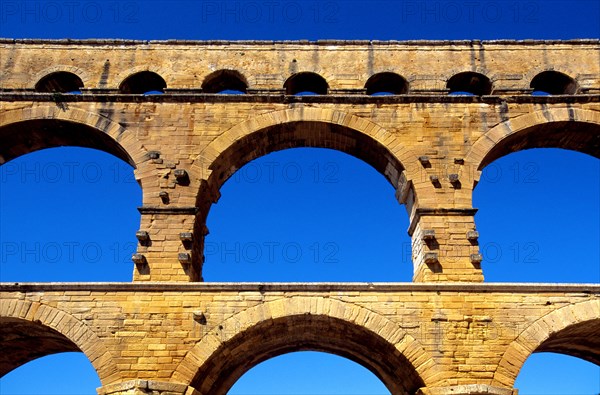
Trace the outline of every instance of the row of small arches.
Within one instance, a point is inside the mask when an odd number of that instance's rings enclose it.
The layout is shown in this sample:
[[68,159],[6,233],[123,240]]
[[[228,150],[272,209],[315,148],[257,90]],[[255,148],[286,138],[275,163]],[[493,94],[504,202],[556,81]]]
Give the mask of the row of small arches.
[[[545,71],[536,75],[531,81],[530,86],[533,95],[575,94],[578,89],[578,84],[572,77],[557,71]],[[236,94],[247,94],[248,82],[242,74],[234,70],[225,69],[216,71],[206,77],[201,87],[203,93]],[[492,81],[486,76],[480,73],[472,72],[461,72],[448,79],[446,87],[450,94],[474,95],[478,96],[491,94],[493,89]],[[143,71],[134,74],[125,79],[119,86],[119,91],[124,94],[163,94],[167,86],[166,81],[157,73],[149,71]],[[326,95],[330,89],[326,80],[317,73],[309,72],[299,72],[288,78],[283,87],[287,95]],[[372,75],[367,81],[365,87],[366,95],[400,95],[409,93],[409,82],[401,75],[391,72],[383,72]],[[84,84],[80,77],[71,72],[59,71],[50,74],[42,78],[35,86],[35,90],[40,92],[80,93]]]

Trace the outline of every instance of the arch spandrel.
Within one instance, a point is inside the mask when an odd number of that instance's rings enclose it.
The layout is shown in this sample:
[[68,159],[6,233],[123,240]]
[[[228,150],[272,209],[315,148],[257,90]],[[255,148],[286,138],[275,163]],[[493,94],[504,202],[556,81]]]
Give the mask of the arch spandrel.
[[[433,377],[438,368],[432,358],[417,341],[396,324],[369,309],[335,299],[298,296],[270,301],[245,310],[232,316],[215,326],[189,351],[172,376],[173,381],[187,383],[203,394],[223,395],[245,372],[263,361],[289,352],[310,350],[328,352],[353,360],[373,372],[394,393],[413,393],[428,382],[428,377]],[[404,377],[397,377],[400,370],[404,373]]]

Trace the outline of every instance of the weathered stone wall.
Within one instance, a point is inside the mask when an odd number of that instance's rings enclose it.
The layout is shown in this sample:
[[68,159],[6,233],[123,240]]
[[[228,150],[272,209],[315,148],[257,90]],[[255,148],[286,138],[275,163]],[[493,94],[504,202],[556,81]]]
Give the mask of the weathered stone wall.
[[[526,148],[553,147],[577,150],[600,158],[600,44],[599,40],[498,42],[165,42],[0,40],[0,164],[38,149],[64,145],[92,147],[111,153],[132,165],[143,190],[140,230],[150,239],[139,243],[133,284],[0,284],[0,375],[48,353],[80,350],[91,360],[103,384],[99,394],[223,395],[244,372],[264,359],[288,352],[309,349],[334,353],[355,360],[375,372],[393,394],[447,395],[486,394],[510,395],[520,367],[532,352],[555,351],[600,363],[600,289],[598,285],[482,284],[472,193],[483,168],[497,158]],[[185,284],[201,280],[206,217],[224,181],[247,162],[273,151],[294,147],[321,147],[341,150],[369,163],[391,183],[410,217],[415,284]],[[284,86],[300,72],[314,72],[326,79],[327,95],[297,96],[285,94]],[[166,87],[161,95],[128,94],[122,83],[142,71],[152,71],[164,80]],[[367,96],[367,82],[385,72],[397,73],[406,81],[401,95]],[[244,95],[213,94],[202,90],[217,78],[235,76],[247,87]],[[48,85],[57,87],[74,75],[84,83],[80,95],[41,89],[38,83],[61,72],[73,73]],[[478,83],[489,89],[479,96],[447,95],[454,75],[471,72],[463,81],[467,90]],[[553,96],[532,96],[533,81],[542,77]]]
[[0,44],[2,48],[2,89],[32,89],[41,78],[55,71],[70,71],[80,76],[86,89],[117,89],[127,77],[139,71],[148,70],[155,72],[165,79],[168,89],[199,89],[207,76],[216,71],[225,69],[236,70],[245,77],[251,90],[266,91],[282,91],[284,83],[292,74],[305,71],[318,73],[326,79],[332,92],[350,90],[363,91],[367,80],[376,73],[392,71],[404,76],[410,84],[410,92],[446,92],[446,81],[454,75],[468,70],[487,75],[493,82],[494,90],[499,93],[520,93],[530,91],[530,82],[538,73],[548,70],[560,71],[576,79],[584,93],[597,93],[600,88],[600,67],[597,54],[599,40],[547,41],[435,41],[391,42],[345,41],[292,42],[247,41],[224,42],[95,40],[68,40],[60,41],[38,40],[2,40]]
[[[118,388],[128,389],[137,380],[144,385],[144,380],[159,388],[170,383],[180,395],[191,386],[202,394],[224,394],[240,375],[259,361],[286,352],[309,349],[331,352],[354,359],[377,373],[393,394],[414,393],[420,387],[425,395],[436,389],[473,385],[510,389],[524,360],[534,351],[558,351],[581,357],[596,363],[600,362],[600,285],[434,284],[202,284],[129,284],[46,284],[2,285],[0,289],[0,321],[15,320],[26,327],[37,328],[43,336],[52,329],[70,340],[89,357],[108,393],[119,393]],[[16,325],[2,325],[3,353],[0,366],[3,373],[27,361],[32,345],[42,354],[46,343],[28,343]]]
[[[372,165],[394,186],[399,202],[405,204],[410,217],[415,281],[483,281],[477,240],[467,238],[467,232],[476,230],[471,194],[483,166],[506,153],[533,147],[559,147],[577,150],[600,157],[600,65],[597,58],[599,40],[556,42],[326,42],[310,43],[234,42],[28,41],[0,40],[0,135],[6,143],[0,150],[0,163],[37,149],[60,145],[81,145],[105,150],[132,164],[144,192],[140,230],[148,233],[150,241],[140,247],[134,278],[139,281],[202,281],[205,220],[212,203],[218,200],[220,186],[233,172],[251,160],[276,150],[300,146],[333,148],[354,155]],[[329,84],[329,95],[303,97],[284,95],[283,85],[290,76],[305,71],[319,73]],[[447,84],[455,74],[468,71],[489,77],[492,96],[448,96]],[[570,94],[547,97],[531,97],[531,81],[542,72],[561,72],[573,79]],[[121,94],[119,88],[128,77],[142,71],[153,71],[166,81],[164,95]],[[220,70],[234,70],[248,88],[245,95],[208,95],[200,88]],[[406,94],[381,97],[367,96],[365,85],[371,76],[393,71],[406,79]],[[83,81],[82,95],[35,92],[37,82],[58,72],[71,72]],[[180,233],[193,233],[193,241],[182,243]],[[180,254],[190,254],[191,265],[180,263]]]

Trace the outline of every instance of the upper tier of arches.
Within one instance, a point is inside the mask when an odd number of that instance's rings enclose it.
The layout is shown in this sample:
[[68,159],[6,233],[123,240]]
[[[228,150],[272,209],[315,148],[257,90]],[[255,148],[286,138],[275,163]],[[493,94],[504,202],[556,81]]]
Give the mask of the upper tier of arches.
[[[197,87],[184,90],[200,93],[223,94],[264,93],[264,91],[256,92],[246,76],[240,71],[232,69],[220,69],[206,75]],[[445,87],[438,92],[456,95],[468,95],[479,96],[501,94],[501,90],[496,89],[494,79],[482,73],[471,71],[462,71],[448,76],[443,82]],[[579,93],[580,86],[576,79],[563,72],[552,70],[544,70],[535,75],[529,82],[523,81],[526,85],[520,87],[521,91],[535,95],[571,95]],[[406,77],[394,71],[383,71],[369,76],[363,88],[351,93],[371,95],[404,95],[417,93],[411,89],[410,81],[416,77],[412,76]],[[118,86],[118,94],[160,94],[168,91],[174,93],[179,90],[169,88],[168,83],[157,71],[147,70],[138,70],[125,76]],[[304,71],[291,74],[280,87],[273,87],[288,95],[327,95],[335,91],[326,78],[315,72]],[[52,71],[33,83],[35,92],[49,93],[81,93],[83,88],[96,91],[100,88],[96,86],[85,86],[82,78],[73,71]],[[350,91],[341,89],[346,95]]]

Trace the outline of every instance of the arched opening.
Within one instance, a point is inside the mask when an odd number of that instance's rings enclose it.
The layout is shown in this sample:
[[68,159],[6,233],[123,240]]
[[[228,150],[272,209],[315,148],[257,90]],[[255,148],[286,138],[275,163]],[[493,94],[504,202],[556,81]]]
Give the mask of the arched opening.
[[131,257],[138,245],[134,234],[139,227],[140,215],[137,209],[141,204],[141,188],[135,179],[130,165],[112,155],[95,149],[74,147],[63,147],[42,150],[25,155],[0,166],[0,180],[2,184],[0,195],[0,230],[3,240],[0,253],[2,259],[1,282],[130,281],[133,268]]
[[329,87],[326,80],[318,74],[311,72],[300,72],[289,77],[284,84],[285,93],[288,95],[297,95],[301,96],[306,95],[326,95],[328,91]]
[[162,94],[167,85],[164,79],[156,73],[149,71],[143,71],[134,74],[126,78],[119,87],[120,92],[124,94]]
[[367,81],[365,85],[367,95],[398,95],[407,93],[409,85],[405,78],[393,72],[383,72],[372,75]]
[[[83,321],[68,313],[43,303],[17,299],[0,303],[0,347],[3,351],[0,357],[0,378],[27,363],[49,355],[56,355],[57,359],[65,355],[60,353],[80,352],[84,354],[95,370],[100,381],[119,379],[119,372],[113,357],[97,334]],[[59,365],[55,365],[49,374],[63,367]]]
[[[408,219],[398,203],[395,194],[404,168],[395,156],[374,139],[353,129],[329,123],[305,121],[288,123],[264,128],[238,140],[218,156],[210,166],[211,173],[207,182],[201,185],[197,205],[200,209],[196,222],[195,234],[205,234],[206,218],[213,202],[219,199],[221,186],[237,171],[242,169],[229,183],[224,191],[223,210],[234,210],[247,221],[243,227],[237,216],[234,225],[219,221],[222,215],[215,215],[209,228],[212,239],[205,246],[203,237],[194,238],[194,258],[206,256],[206,261],[237,266],[243,275],[239,280],[258,280],[252,270],[260,262],[270,267],[288,264],[289,273],[283,266],[276,277],[266,276],[272,280],[289,280],[303,278],[307,280],[386,281],[410,280],[411,265],[410,240],[406,234]],[[356,256],[371,262],[369,254],[382,257],[390,250],[396,251],[394,258],[387,256],[390,272],[361,270],[364,265]],[[303,272],[300,262],[310,262],[312,267],[319,263],[322,278],[311,277],[311,271]],[[264,239],[257,240],[256,223],[270,223],[272,228],[260,229]],[[338,239],[354,240],[355,244],[342,251]],[[347,263],[345,259],[351,260],[356,270],[346,271],[339,266]],[[264,202],[276,203],[282,212],[276,215]],[[386,229],[377,228],[375,218],[387,223]],[[289,150],[269,156],[264,155],[289,148],[305,148],[301,150]],[[239,197],[250,193],[254,198],[241,201]],[[217,276],[212,278],[231,281],[231,277]],[[240,244],[227,244],[231,237]],[[372,247],[358,251],[364,243]],[[217,274],[219,269],[217,265],[210,269]],[[389,186],[373,170],[389,181]],[[335,227],[327,223],[328,218],[335,222]],[[383,247],[383,239],[390,243]],[[229,187],[238,192],[229,193]],[[353,223],[365,224],[363,228]],[[221,272],[225,276],[233,273]],[[255,162],[250,161],[265,156]],[[374,209],[374,201],[379,202]],[[334,151],[315,148],[328,148]]]
[[47,75],[38,81],[35,86],[35,90],[38,92],[50,92],[80,94],[84,85],[80,77],[73,73],[69,72],[59,71]]
[[573,94],[577,93],[578,86],[577,82],[569,76],[560,72],[554,71],[545,71],[536,75],[531,82],[530,87],[533,91],[532,95],[550,95]]
[[546,282],[581,283],[600,282],[600,267],[596,264],[600,259],[600,248],[597,242],[600,238],[600,208],[597,203],[600,199],[600,160],[587,155],[558,148],[522,150],[499,158],[485,167],[473,195],[474,206],[479,209],[475,219],[480,236],[479,247],[484,259],[482,267],[487,281],[506,282]]
[[538,395],[542,394],[553,395],[579,395],[583,394],[596,395],[600,393],[600,367],[594,364],[575,357],[555,353],[542,352],[531,355],[525,362],[515,382],[515,386],[521,395]]
[[3,268],[0,274],[0,281],[130,281],[133,264],[130,259],[137,245],[134,236],[139,224],[139,213],[137,209],[141,202],[141,190],[133,174],[133,160],[120,144],[102,131],[83,124],[55,119],[45,120],[39,119],[8,124],[0,128],[0,139],[5,142],[0,149],[3,164],[0,168],[2,186],[0,196],[0,230],[3,236],[1,255]]
[[[505,352],[494,377],[495,381],[524,390],[523,393],[533,393],[547,385],[541,384],[535,372],[542,364],[545,380],[550,387],[546,387],[547,392],[541,391],[535,393],[597,394],[600,384],[600,319],[596,317],[597,301],[591,300],[575,304],[567,305],[545,315],[536,322],[528,326],[510,346]],[[583,372],[589,372],[589,376],[580,381],[576,378]],[[553,369],[557,369],[557,375],[553,377],[549,372]],[[566,379],[566,383],[558,381],[562,378]]]
[[13,123],[0,127],[0,139],[3,143],[0,147],[0,165],[25,154],[47,148],[71,146],[94,148],[111,154],[134,167],[134,161],[123,147],[106,133],[100,130],[84,124],[58,119],[35,119]]
[[600,165],[600,125],[583,120],[590,119],[587,112],[571,108],[560,111],[553,111],[543,114],[557,121],[540,123],[540,113],[523,115],[519,121],[522,127],[512,131],[510,124],[501,124],[477,141],[467,156],[467,161],[474,164],[470,178],[477,179],[473,195],[474,207],[479,208],[475,221],[480,232],[479,248],[484,258],[482,265],[486,279],[494,281],[577,282],[599,282],[600,270],[595,263],[599,258],[598,236],[600,216],[598,212]]
[[375,169],[357,158],[335,150],[318,148],[296,148],[271,153],[249,162],[235,173],[220,189],[220,201],[211,208],[207,221],[208,233],[205,240],[203,276],[208,281],[412,281],[411,241],[406,231],[409,224],[407,212],[397,201],[394,189]]
[[[62,390],[69,389],[65,393],[81,393],[82,389],[87,387],[94,391],[100,384],[98,374],[79,346],[59,331],[39,322],[4,316],[0,318],[0,347],[3,351],[0,355],[0,380],[3,394],[23,394],[27,393],[36,394],[60,394]],[[62,376],[67,382],[59,382],[52,385],[53,380]],[[66,317],[63,326],[71,330],[68,326],[71,322]],[[73,365],[74,371],[64,369],[69,366]],[[74,362],[78,362],[78,366],[74,366]],[[19,391],[12,392],[11,388]],[[48,355],[53,357],[45,359]],[[49,380],[44,379],[47,375]],[[78,375],[73,373],[82,373]]]
[[0,392],[4,395],[71,395],[92,394],[96,393],[96,388],[100,387],[101,383],[95,370],[87,357],[81,352],[63,352],[56,354],[48,355],[29,362],[12,371],[0,378]]
[[482,74],[474,72],[462,72],[451,77],[447,82],[447,87],[449,94],[456,95],[472,95],[479,96],[492,94],[492,84],[489,78]]
[[234,94],[241,94],[246,93],[248,84],[244,76],[236,70],[229,70],[225,69],[216,71],[208,75],[204,80],[202,84],[202,92],[207,93]]
[[305,351],[291,353],[279,356],[266,361],[254,367],[244,374],[234,385],[228,393],[228,395],[259,393],[265,395],[291,395],[295,394],[318,395],[336,394],[359,395],[367,394],[378,395],[390,395],[389,391],[373,373],[353,361],[330,354],[319,352]]
[[392,393],[413,393],[424,385],[414,366],[392,345],[378,335],[362,326],[352,324],[333,317],[318,315],[302,314],[267,320],[242,331],[223,343],[197,371],[190,385],[203,393],[209,393],[213,395],[225,395],[244,373],[260,363],[283,354],[299,351],[320,351],[340,356],[356,362],[372,372],[385,386]]
[[567,326],[565,328],[551,334],[537,348],[534,352],[554,352],[579,358],[600,366],[600,319],[594,319]]
[[43,324],[17,318],[5,317],[0,317],[0,342],[3,352],[0,356],[0,377],[6,374],[20,366],[35,359],[48,355],[64,352],[76,352],[81,351],[76,344],[59,332]]

